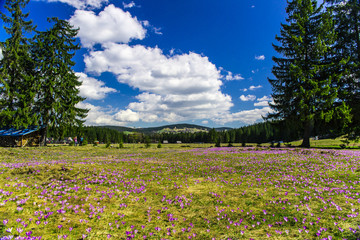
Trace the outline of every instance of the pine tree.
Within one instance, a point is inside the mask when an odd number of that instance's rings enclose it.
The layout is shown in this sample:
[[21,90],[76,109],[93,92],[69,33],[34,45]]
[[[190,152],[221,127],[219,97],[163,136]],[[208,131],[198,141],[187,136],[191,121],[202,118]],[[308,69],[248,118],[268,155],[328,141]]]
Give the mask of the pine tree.
[[[67,21],[56,18],[52,18],[48,21],[53,23],[52,28],[47,31],[38,33],[35,39],[34,46],[32,50],[33,56],[37,64],[37,78],[39,83],[40,89],[36,97],[37,101],[35,108],[39,116],[40,124],[50,128],[55,128],[61,131],[65,128],[80,127],[88,110],[76,107],[78,103],[85,99],[80,97],[78,88],[81,84],[72,68],[75,64],[72,59],[79,47],[75,40],[78,30],[73,28]],[[43,142],[46,135],[46,130],[43,136]]]
[[340,82],[340,93],[339,98],[347,102],[351,109],[353,118],[349,131],[355,131],[357,135],[360,135],[360,56],[360,0],[327,0],[331,7],[334,13],[335,24],[335,28],[337,35],[337,39],[334,48],[336,55],[339,59],[348,59],[348,61],[344,62],[337,60],[338,65],[337,66],[338,71],[345,72]]
[[332,53],[331,48],[335,40],[335,33],[331,14],[329,11],[323,12],[323,4],[318,7],[316,0],[288,0],[288,5],[286,9],[288,15],[287,24],[282,24],[281,35],[275,38],[281,45],[273,45],[275,50],[284,57],[272,57],[275,64],[272,72],[276,79],[269,79],[270,84],[272,85],[274,102],[271,106],[275,112],[268,115],[267,119],[280,120],[293,122],[295,120],[302,123],[303,131],[303,147],[310,147],[310,137],[315,124],[329,122],[333,117],[338,116],[345,119],[349,116],[349,111],[347,106],[343,102],[337,106],[338,90],[338,81],[342,75],[333,70],[335,65],[332,62]]
[[32,33],[35,29],[31,21],[27,21],[29,13],[23,13],[22,10],[30,0],[5,0],[5,7],[9,14],[9,16],[1,12],[1,18],[4,23],[4,28],[9,37],[5,42],[1,42],[0,46],[2,50],[3,58],[0,62],[0,125],[2,126],[19,128],[37,124],[37,116],[33,109],[35,99],[35,95],[37,91],[37,85],[34,76],[34,64],[29,53],[30,40],[26,36]]

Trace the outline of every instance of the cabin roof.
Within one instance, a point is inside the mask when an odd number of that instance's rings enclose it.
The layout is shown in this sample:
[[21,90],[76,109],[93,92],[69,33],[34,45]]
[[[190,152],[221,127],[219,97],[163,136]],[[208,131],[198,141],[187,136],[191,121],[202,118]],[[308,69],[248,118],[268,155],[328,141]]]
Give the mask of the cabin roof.
[[0,129],[0,137],[3,136],[17,137],[26,135],[34,132],[39,130],[40,128],[36,126],[32,127],[31,127],[23,129],[8,128],[4,128]]

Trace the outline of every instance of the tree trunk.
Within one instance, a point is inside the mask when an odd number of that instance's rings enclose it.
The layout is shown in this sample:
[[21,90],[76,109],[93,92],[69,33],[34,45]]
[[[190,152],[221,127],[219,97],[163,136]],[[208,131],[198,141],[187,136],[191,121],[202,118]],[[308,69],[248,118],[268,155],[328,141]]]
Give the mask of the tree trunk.
[[40,130],[41,136],[39,145],[42,146],[47,146],[47,142],[46,140],[48,127],[46,126]]
[[304,130],[303,141],[301,145],[301,147],[308,148],[310,148],[310,139],[312,131],[314,126],[312,125],[314,125],[313,120],[306,120],[306,122],[304,124]]

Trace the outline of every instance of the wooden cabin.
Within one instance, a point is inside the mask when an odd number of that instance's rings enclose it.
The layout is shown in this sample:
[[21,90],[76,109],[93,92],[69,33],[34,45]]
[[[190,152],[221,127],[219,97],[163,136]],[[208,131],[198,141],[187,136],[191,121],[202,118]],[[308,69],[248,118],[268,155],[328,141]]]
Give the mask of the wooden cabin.
[[24,129],[6,128],[0,129],[0,147],[16,147],[35,146],[39,146],[41,137],[41,132],[42,128],[38,127],[31,127]]

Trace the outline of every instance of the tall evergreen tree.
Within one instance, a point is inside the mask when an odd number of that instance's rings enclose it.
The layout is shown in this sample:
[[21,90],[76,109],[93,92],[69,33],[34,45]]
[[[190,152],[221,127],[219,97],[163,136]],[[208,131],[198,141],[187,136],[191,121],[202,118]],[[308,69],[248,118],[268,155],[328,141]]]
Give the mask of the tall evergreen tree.
[[47,127],[62,131],[64,128],[81,126],[88,110],[77,107],[78,103],[85,99],[80,97],[78,88],[81,84],[72,68],[76,64],[72,59],[79,47],[75,40],[78,30],[73,28],[67,21],[56,18],[52,18],[48,21],[53,23],[52,28],[47,31],[38,33],[35,39],[32,53],[37,65],[37,78],[40,88],[36,97],[37,99],[35,109],[39,116],[39,123],[46,126],[43,136],[43,141],[46,135],[46,131]]
[[35,29],[31,21],[27,21],[29,13],[23,13],[22,10],[30,0],[5,0],[5,7],[9,15],[1,13],[1,18],[4,23],[4,28],[9,37],[6,41],[1,43],[3,57],[0,61],[0,126],[12,126],[18,128],[37,124],[37,116],[33,109],[35,98],[35,94],[37,90],[37,85],[34,76],[34,65],[29,52],[29,36]]
[[323,3],[319,8],[316,0],[287,0],[288,5],[286,9],[288,15],[287,24],[281,24],[281,36],[276,36],[276,40],[282,45],[273,45],[275,50],[283,57],[272,57],[275,64],[272,72],[276,79],[269,79],[270,84],[272,85],[274,102],[271,106],[274,111],[274,113],[268,115],[267,119],[290,121],[296,120],[301,122],[303,129],[303,147],[310,147],[310,137],[315,123],[328,122],[335,116],[345,118],[349,116],[349,111],[347,106],[343,103],[337,105],[338,97],[337,84],[341,75],[332,70],[333,68],[331,47],[334,43],[335,39],[335,33],[331,13],[323,11]]
[[335,26],[337,37],[334,48],[336,55],[339,59],[349,59],[345,63],[338,60],[337,70],[345,73],[340,82],[340,93],[339,98],[347,102],[351,108],[353,117],[351,126],[350,126],[349,131],[355,131],[357,135],[360,135],[360,0],[327,0],[326,2],[330,4],[330,8],[333,10],[334,16]]

